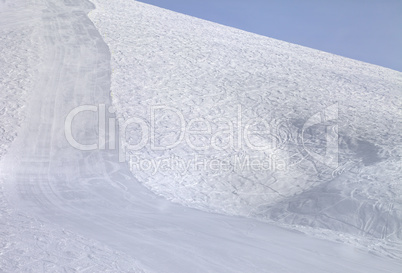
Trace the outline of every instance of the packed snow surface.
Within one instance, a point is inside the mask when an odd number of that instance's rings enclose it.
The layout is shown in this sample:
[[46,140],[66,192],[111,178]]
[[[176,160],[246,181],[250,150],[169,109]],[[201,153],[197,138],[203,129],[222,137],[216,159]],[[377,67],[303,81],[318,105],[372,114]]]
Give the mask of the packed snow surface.
[[396,272],[402,267],[401,230],[401,106],[402,74],[398,72],[230,28],[133,1],[121,0],[92,2],[75,0],[0,0],[0,271],[13,272],[270,272]]

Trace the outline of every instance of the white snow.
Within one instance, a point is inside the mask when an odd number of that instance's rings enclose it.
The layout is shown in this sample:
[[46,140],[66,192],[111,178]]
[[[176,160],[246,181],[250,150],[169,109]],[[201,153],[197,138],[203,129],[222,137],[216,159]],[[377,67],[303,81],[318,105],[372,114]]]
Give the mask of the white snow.
[[[133,1],[93,1],[96,7],[88,1],[70,0],[1,0],[0,5],[0,158],[0,271],[11,272],[101,272],[397,272],[401,266],[401,139],[400,92],[402,85],[402,74],[398,72],[233,29]],[[106,140],[106,147],[89,151],[76,150],[66,139],[65,120],[75,107],[90,105],[99,113],[113,104],[120,125],[132,121],[117,142],[134,145],[144,138],[147,144],[137,151],[110,149],[113,131],[102,131],[97,113],[83,112],[72,119],[72,138],[87,145]],[[215,163],[246,155],[264,158],[275,155],[268,170],[235,170],[229,161],[228,169],[170,167],[145,170],[139,161],[158,164],[158,160],[177,158],[191,160],[196,156]],[[155,150],[136,123],[143,119],[145,128],[155,122],[155,145],[167,145],[178,139],[182,120],[171,108],[177,109],[188,126],[191,119],[201,118],[204,122],[192,123],[200,131],[207,120],[213,133],[226,132],[215,139],[216,146],[200,151],[191,147],[209,144],[210,136],[198,137],[194,134],[176,146],[164,151]],[[299,142],[301,131],[307,120],[320,116],[338,118],[326,125],[334,132],[339,131],[339,167],[325,165],[305,149],[321,154],[331,133],[318,126],[304,130],[304,143]],[[252,135],[252,142],[259,145],[275,144],[263,151],[252,150],[245,139],[239,142],[239,128],[247,131],[247,121],[262,119],[268,121],[270,133]],[[227,142],[228,119],[233,123],[234,143],[220,150]],[[115,116],[107,111],[106,122],[115,121]],[[152,118],[150,106],[159,107]],[[264,124],[250,126],[255,131]]]
[[[16,210],[15,206],[6,201],[8,193],[5,189],[4,176],[0,177],[0,272],[144,272],[133,258],[126,254],[110,248],[94,240],[86,238],[63,227],[41,220],[25,210]],[[4,1],[0,2],[0,103],[0,159],[5,155],[11,143],[15,139],[18,130],[23,132],[25,127],[33,120],[28,117],[39,115],[35,110],[24,111],[27,103],[34,105],[47,97],[40,85],[48,79],[40,74],[45,71],[58,68],[47,66],[49,62],[56,59],[50,53],[52,47],[57,48],[46,40],[47,36],[44,25],[47,20],[41,20],[42,16],[49,12],[52,2],[22,0]],[[17,167],[23,167],[24,155],[20,155],[17,163],[11,163],[12,168]],[[26,147],[34,148],[34,140],[28,138],[31,132],[27,131]],[[0,170],[2,176],[7,172],[4,166]],[[35,128],[41,124],[29,124]],[[9,160],[3,158],[3,166]],[[48,21],[55,21],[55,15]],[[56,30],[52,35],[59,35]],[[28,118],[21,124],[27,114]],[[41,160],[37,158],[31,161]]]
[[[133,117],[140,118],[151,128],[151,106],[162,105],[179,110],[188,124],[191,119],[201,118],[212,123],[212,133],[228,130],[228,122],[215,122],[220,118],[227,118],[235,128],[235,143],[222,151],[213,148],[197,152],[185,141],[167,151],[156,151],[148,144],[142,149],[127,152],[134,176],[153,191],[173,201],[192,207],[209,211],[252,217],[292,225],[304,231],[313,226],[312,233],[334,231],[333,236],[343,241],[339,236],[359,235],[352,240],[361,240],[363,245],[389,243],[393,254],[400,256],[402,205],[402,177],[400,157],[401,105],[402,76],[399,72],[245,32],[136,2],[117,1],[112,4],[95,1],[99,8],[90,14],[112,52],[112,97],[119,117],[126,121]],[[338,111],[336,120],[339,131],[339,167],[329,168],[307,154],[305,147],[301,145],[300,131],[309,118],[334,105]],[[211,171],[211,168],[163,170],[142,168],[138,161],[155,160],[155,167],[160,161],[173,155],[191,163],[195,155],[208,160],[217,159],[234,164],[234,157],[244,154],[259,157],[269,155],[286,162],[286,170],[272,168],[266,172],[252,170],[236,171]],[[270,151],[254,152],[244,142],[239,150],[237,132],[245,127],[248,120],[256,120],[260,118],[267,121],[274,144]],[[179,138],[178,129],[182,123],[174,111],[155,111],[156,145],[173,143]],[[141,132],[127,130],[133,143],[139,143],[142,137]],[[320,149],[317,139],[311,139],[305,134],[304,144]],[[237,126],[239,106],[241,106],[242,126]],[[316,129],[311,137],[323,133]],[[211,140],[199,139],[201,145]],[[318,141],[326,141],[323,136],[318,136]],[[395,253],[394,241],[399,242]]]

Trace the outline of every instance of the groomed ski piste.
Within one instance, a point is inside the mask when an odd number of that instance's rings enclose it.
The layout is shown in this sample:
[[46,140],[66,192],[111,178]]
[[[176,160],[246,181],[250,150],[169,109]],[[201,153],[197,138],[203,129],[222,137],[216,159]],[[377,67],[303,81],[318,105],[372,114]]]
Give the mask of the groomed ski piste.
[[402,267],[402,222],[401,111],[402,73],[235,29],[130,0],[0,0],[0,272],[371,272],[399,272]]

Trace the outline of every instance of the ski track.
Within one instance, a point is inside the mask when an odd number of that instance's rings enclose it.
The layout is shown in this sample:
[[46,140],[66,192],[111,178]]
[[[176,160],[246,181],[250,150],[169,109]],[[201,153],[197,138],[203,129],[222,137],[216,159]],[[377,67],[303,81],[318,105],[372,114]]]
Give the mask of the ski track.
[[[86,104],[111,106],[109,95],[111,82],[110,54],[107,46],[86,14],[95,7],[87,1],[69,0],[45,0],[37,1],[2,2],[0,12],[12,10],[1,30],[2,38],[23,41],[17,48],[31,63],[26,63],[26,59],[15,60],[17,70],[13,74],[2,62],[2,73],[8,75],[0,84],[9,88],[21,78],[28,79],[21,86],[9,91],[10,95],[3,103],[7,117],[1,126],[9,124],[12,128],[1,131],[14,136],[18,132],[18,138],[8,137],[0,143],[8,145],[14,140],[13,145],[5,156],[5,146],[1,163],[1,189],[0,270],[7,272],[56,272],[67,271],[90,272],[140,272],[144,271],[165,272],[340,272],[396,272],[401,266],[400,262],[349,246],[317,239],[252,219],[204,212],[172,203],[148,190],[135,179],[125,163],[119,163],[117,151],[100,150],[84,152],[74,149],[66,140],[64,134],[64,121],[67,114],[75,107]],[[86,114],[74,123],[74,137],[85,143],[92,143],[98,139],[97,115]],[[25,119],[20,129],[16,127],[23,117],[22,107],[26,102]],[[1,57],[13,54],[4,46]],[[29,47],[33,52],[22,52]],[[10,63],[9,59],[4,59],[4,64]],[[23,67],[33,68],[24,72]]]

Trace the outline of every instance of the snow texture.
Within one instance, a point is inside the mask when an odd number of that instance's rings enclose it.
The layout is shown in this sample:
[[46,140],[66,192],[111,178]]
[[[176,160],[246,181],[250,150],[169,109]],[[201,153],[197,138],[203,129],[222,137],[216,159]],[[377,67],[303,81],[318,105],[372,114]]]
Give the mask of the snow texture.
[[[401,267],[401,137],[400,92],[402,85],[402,73],[215,24],[134,1],[91,1],[73,0],[0,0],[0,272],[337,272],[397,272]],[[106,121],[118,119],[121,126],[137,117],[117,138],[118,144],[137,144],[146,132],[138,127],[140,119],[149,129],[155,121],[155,146],[168,145],[179,138],[181,119],[170,109],[175,108],[182,114],[187,126],[192,118],[209,120],[212,132],[226,132],[215,137],[214,147],[200,151],[190,147],[186,141],[167,150],[152,149],[150,140],[141,150],[111,149],[113,130],[101,131],[98,113],[85,112],[73,119],[72,134],[79,143],[90,144],[105,140],[108,145],[90,151],[76,150],[66,138],[65,121],[71,110],[83,105],[95,106],[97,112],[106,109]],[[259,158],[278,157],[278,164],[266,170],[169,169],[147,170],[136,165],[137,159],[152,160],[174,157],[191,160],[194,156],[221,162],[233,157],[249,155]],[[258,152],[243,141],[240,146],[237,133],[232,145],[226,147],[228,120],[244,130],[248,121],[262,119],[268,123],[250,124],[250,130],[269,129],[269,133],[252,135],[252,142],[271,147]],[[330,143],[334,134],[338,137],[338,166],[334,167]],[[209,138],[191,136],[189,140],[199,146],[208,144]],[[152,117],[150,106],[164,106]],[[327,153],[324,162],[318,160],[325,149]],[[192,125],[202,127],[206,123],[200,122]]]
[[[112,96],[118,117],[125,121],[133,117],[142,118],[150,128],[150,106],[163,105],[177,109],[184,114],[186,122],[194,118],[212,121],[212,132],[222,132],[229,122],[218,120],[224,118],[237,126],[238,104],[242,106],[243,125],[249,120],[265,119],[269,124],[271,137],[276,142],[271,149],[262,153],[283,157],[287,166],[286,171],[273,169],[264,172],[252,170],[236,171],[213,171],[204,168],[177,171],[147,170],[136,168],[138,159],[168,158],[173,155],[190,161],[195,155],[208,159],[226,160],[240,154],[262,156],[246,146],[225,148],[220,151],[210,148],[197,153],[184,140],[176,147],[163,151],[152,150],[149,143],[141,150],[127,151],[134,176],[155,193],[187,206],[215,212],[252,217],[297,226],[305,231],[305,227],[331,231],[389,242],[393,250],[400,249],[402,209],[401,129],[401,108],[402,73],[396,71],[234,29],[136,2],[117,1],[110,3],[98,0],[99,8],[90,14],[112,52]],[[325,131],[318,126],[305,133],[301,140],[301,131],[309,118],[336,105],[337,129],[339,133],[339,166],[331,169],[307,154],[308,145],[325,152]],[[179,137],[181,123],[176,113],[169,111],[158,111],[155,117],[155,141],[157,145],[174,143]],[[120,136],[138,144],[143,134],[134,127],[129,136]],[[206,139],[198,139],[203,145]]]

